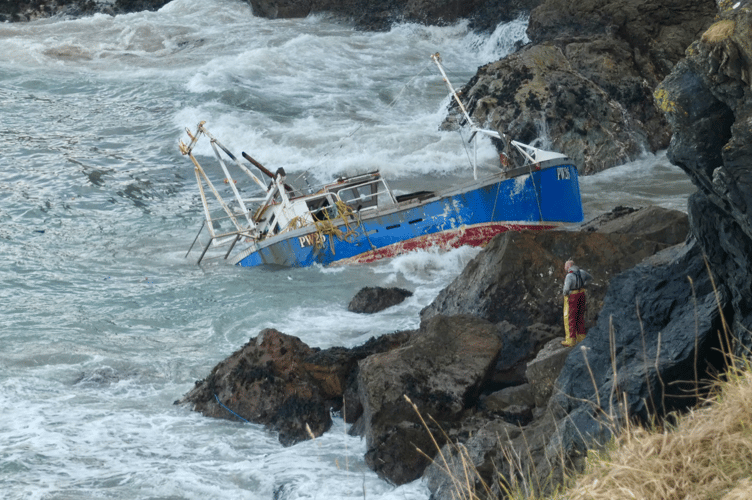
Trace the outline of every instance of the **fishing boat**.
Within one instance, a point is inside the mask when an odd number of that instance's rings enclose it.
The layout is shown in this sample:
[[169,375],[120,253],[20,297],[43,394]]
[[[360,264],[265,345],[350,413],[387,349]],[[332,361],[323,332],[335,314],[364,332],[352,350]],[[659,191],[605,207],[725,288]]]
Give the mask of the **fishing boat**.
[[[477,165],[472,164],[473,176],[466,183],[441,191],[425,190],[397,195],[378,171],[340,178],[324,185],[302,189],[291,185],[282,167],[272,172],[246,153],[234,154],[207,130],[203,121],[193,131],[186,129],[190,142],[180,142],[180,151],[192,160],[206,218],[185,257],[199,241],[204,245],[198,263],[213,256],[241,266],[277,265],[299,266],[367,263],[415,250],[433,247],[447,249],[464,245],[483,246],[497,234],[512,230],[545,230],[583,221],[583,216],[577,168],[567,156],[515,141],[496,131],[483,129],[475,125],[445,72],[438,53],[432,56],[471,133],[471,141],[476,142],[478,135],[486,135],[500,140],[505,146],[496,172],[479,176]],[[226,201],[192,152],[201,137],[208,139],[233,196]],[[245,176],[260,189],[261,196],[244,199],[232,172]],[[222,210],[218,214],[210,207],[207,191],[211,192]],[[251,170],[256,167],[267,179],[263,181]],[[208,242],[200,241],[205,228],[208,232]]]

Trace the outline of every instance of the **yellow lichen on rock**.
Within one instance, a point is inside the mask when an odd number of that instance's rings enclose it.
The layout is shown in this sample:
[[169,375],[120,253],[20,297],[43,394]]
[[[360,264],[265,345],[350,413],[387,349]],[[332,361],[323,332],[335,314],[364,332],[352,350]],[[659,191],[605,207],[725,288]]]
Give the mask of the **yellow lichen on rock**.
[[654,98],[659,108],[665,113],[676,113],[678,109],[677,103],[672,99],[670,97],[669,92],[665,88],[659,87],[654,93]]
[[701,39],[703,43],[711,44],[718,43],[730,37],[734,32],[736,24],[734,20],[722,20],[715,23],[708,28],[702,36]]

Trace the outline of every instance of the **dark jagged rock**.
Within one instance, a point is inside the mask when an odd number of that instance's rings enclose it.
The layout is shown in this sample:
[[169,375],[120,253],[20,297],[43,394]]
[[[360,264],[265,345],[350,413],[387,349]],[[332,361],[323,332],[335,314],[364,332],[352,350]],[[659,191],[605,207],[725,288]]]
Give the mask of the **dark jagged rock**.
[[314,380],[297,361],[312,356],[316,352],[297,338],[285,335],[273,329],[266,329],[226,360],[215,367],[209,376],[188,393],[181,402],[193,403],[194,409],[208,416],[232,419],[236,416],[255,423],[261,423],[278,432],[280,441],[287,445],[309,438],[306,426],[316,435],[320,435],[332,426],[329,410]]
[[[330,14],[352,21],[359,29],[374,30],[387,30],[394,22],[414,22],[432,25],[450,25],[462,19],[469,19],[471,29],[479,31],[492,31],[501,22],[507,22],[528,14],[544,0],[410,0],[406,1],[388,0],[367,1],[363,0],[245,0],[251,6],[255,16],[269,18],[299,18],[314,14]],[[170,0],[34,0],[28,1],[0,0],[0,21],[27,21],[49,16],[80,17],[97,13],[116,14],[159,9]]]
[[649,240],[663,242],[670,245],[679,243],[684,241],[689,233],[689,219],[684,213],[655,206],[649,206],[639,209],[624,207],[616,207],[611,212],[604,214],[581,226],[580,230],[586,232],[596,232],[622,234],[637,234]]
[[[342,406],[342,398],[348,387],[359,360],[374,353],[395,348],[410,338],[407,332],[379,337],[355,349],[336,348],[321,350],[309,347],[298,338],[286,335],[272,329],[266,329],[227,359],[217,365],[206,379],[197,382],[195,387],[176,403],[193,405],[193,409],[208,416],[230,419],[240,418],[252,422],[262,424],[279,433],[281,444],[288,445],[323,434],[331,425],[331,409],[339,410]],[[358,417],[359,407],[354,406],[349,410],[351,421]]]
[[[721,313],[728,302],[725,292],[714,290],[698,244],[694,240],[688,244],[670,248],[611,280],[612,292],[607,296],[597,325],[589,331],[585,341],[568,356],[557,382],[558,394],[554,396],[557,411],[570,412],[587,400],[589,405],[598,400],[607,414],[620,415],[624,404],[629,405],[627,414],[647,420],[650,415],[662,415],[677,408],[684,408],[690,404],[695,381],[706,376],[709,362],[720,368],[720,354],[712,355],[713,350],[720,347],[717,332],[722,330]],[[594,380],[598,387],[598,397],[593,386]],[[671,383],[661,388],[661,380]],[[681,379],[686,385],[677,384]]]
[[[443,317],[438,316],[421,324],[420,330],[400,349],[371,356],[360,362],[359,383],[360,398],[364,408],[363,416],[366,432],[366,463],[382,477],[396,484],[402,484],[419,478],[430,461],[416,447],[429,456],[437,453],[432,439],[422,424],[419,416],[404,396],[409,397],[427,421],[438,423],[446,432],[455,427],[467,408],[473,406],[480,394],[482,385],[492,370],[502,346],[502,339],[495,333],[495,326],[481,319],[468,316]],[[442,442],[442,433],[431,423],[432,434]]]
[[[552,341],[528,367],[530,390],[536,403],[535,418],[522,429],[519,437],[495,442],[483,437],[482,426],[465,432],[471,436],[465,443],[479,471],[498,471],[508,480],[519,473],[535,487],[546,493],[562,481],[566,468],[582,469],[587,449],[606,443],[624,416],[647,418],[692,405],[697,387],[695,381],[707,378],[709,372],[721,367],[722,357],[714,353],[719,346],[717,332],[721,325],[718,303],[723,308],[727,301],[723,294],[717,299],[697,244],[693,242],[668,248],[635,267],[612,279],[596,326],[590,329],[585,340],[575,348],[563,348]],[[433,466],[427,473],[435,500],[450,499],[451,480]],[[458,447],[448,444],[442,451],[457,463]],[[522,399],[504,401],[510,406],[528,401],[527,388]],[[493,484],[498,476],[480,474],[485,482]],[[612,352],[615,356],[616,375],[612,369]],[[461,474],[462,469],[450,468],[452,474]]]
[[[549,411],[558,418],[560,423],[550,439],[552,443],[546,451],[546,463],[569,463],[581,468],[587,449],[602,446],[612,431],[619,428],[624,418],[639,418],[646,422],[654,416],[661,417],[671,411],[684,409],[695,403],[701,394],[701,381],[723,366],[718,332],[722,330],[721,312],[726,312],[728,299],[725,293],[716,294],[697,243],[691,242],[664,251],[614,279],[596,327],[588,331],[586,339],[569,353],[556,384],[556,391],[549,402]],[[539,474],[562,478],[561,467],[539,469]]]
[[656,102],[666,114],[675,132],[667,154],[670,160],[686,172],[699,190],[690,199],[688,207],[692,231],[697,237],[719,287],[728,289],[734,313],[728,317],[735,343],[735,355],[747,355],[752,344],[752,271],[752,220],[750,216],[752,205],[752,116],[752,1],[742,0],[738,2],[721,2],[719,18],[687,51],[687,56],[655,92]]
[[404,289],[394,287],[390,288],[376,287],[365,287],[356,294],[348,305],[349,312],[364,313],[375,313],[403,302],[407,298],[412,296],[412,292]]
[[504,340],[504,344],[494,368],[493,372],[486,384],[485,391],[495,391],[504,388],[518,386],[527,382],[526,371],[528,362],[532,360],[537,352],[552,339],[561,335],[561,329],[556,325],[549,325],[538,323],[529,326],[521,327],[516,326],[506,321],[503,321],[497,325],[497,332]]
[[531,408],[535,405],[535,401],[530,384],[525,383],[520,385],[506,388],[493,393],[482,399],[481,403],[481,407],[484,411],[495,412],[501,412],[511,407],[524,405]]
[[525,375],[530,387],[531,396],[532,396],[535,407],[542,408],[546,406],[553,392],[555,383],[559,375],[569,353],[573,347],[563,347],[558,339],[546,344],[537,354],[535,358],[531,362],[527,363]]

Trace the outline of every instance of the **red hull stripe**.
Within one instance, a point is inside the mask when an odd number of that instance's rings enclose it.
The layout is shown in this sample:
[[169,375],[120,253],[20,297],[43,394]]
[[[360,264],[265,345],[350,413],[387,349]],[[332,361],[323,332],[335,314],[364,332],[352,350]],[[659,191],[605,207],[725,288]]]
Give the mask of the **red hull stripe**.
[[373,262],[380,259],[389,258],[416,250],[435,247],[445,250],[466,245],[473,246],[483,246],[495,236],[505,231],[538,230],[546,230],[554,228],[559,225],[543,224],[490,222],[469,226],[463,226],[459,228],[421,236],[389,245],[375,250],[368,251],[352,257],[333,262],[329,266],[344,264],[364,264]]

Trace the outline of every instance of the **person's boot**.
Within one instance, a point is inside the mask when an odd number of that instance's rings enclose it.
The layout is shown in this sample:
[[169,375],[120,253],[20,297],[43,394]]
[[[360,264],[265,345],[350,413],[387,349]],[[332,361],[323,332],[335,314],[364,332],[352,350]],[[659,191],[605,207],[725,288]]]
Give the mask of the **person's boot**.
[[576,343],[579,343],[586,339],[586,335],[584,334],[579,334],[577,335],[576,336]]
[[577,341],[575,337],[570,337],[563,340],[560,344],[566,347],[572,347],[576,345]]

